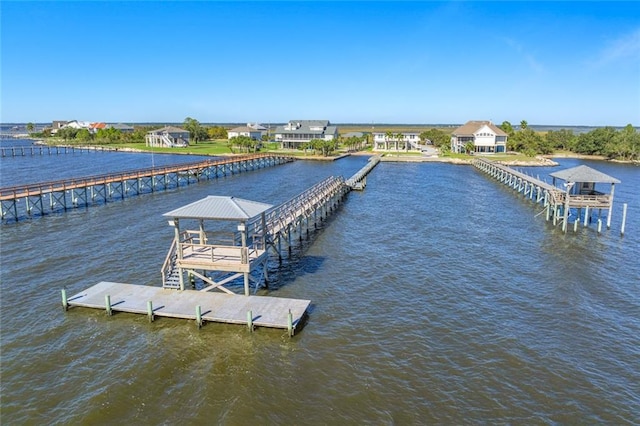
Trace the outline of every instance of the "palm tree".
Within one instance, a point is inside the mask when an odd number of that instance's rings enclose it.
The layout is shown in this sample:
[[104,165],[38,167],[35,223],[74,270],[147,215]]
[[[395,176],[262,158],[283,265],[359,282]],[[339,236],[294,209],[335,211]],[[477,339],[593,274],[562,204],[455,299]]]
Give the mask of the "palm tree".
[[522,120],[520,124],[521,131],[522,130],[524,130],[528,128],[528,124],[526,120]]
[[385,134],[385,150],[389,151],[387,150],[390,148],[388,147],[388,143],[394,136],[393,132],[389,131],[388,130]]
[[[396,134],[395,137],[397,141],[397,148],[398,148],[400,144],[404,141],[404,135],[400,132]],[[407,150],[407,146],[405,144],[405,151]]]

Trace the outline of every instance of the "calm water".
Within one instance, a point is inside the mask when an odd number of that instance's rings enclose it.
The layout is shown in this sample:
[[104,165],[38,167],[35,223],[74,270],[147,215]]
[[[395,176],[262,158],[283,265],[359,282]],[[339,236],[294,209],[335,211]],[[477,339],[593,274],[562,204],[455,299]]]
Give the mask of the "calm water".
[[[160,286],[160,269],[173,235],[161,214],[207,195],[232,195],[276,205],[330,175],[352,176],[367,160],[363,156],[330,163],[302,161],[180,188],[1,227],[1,424],[229,424],[640,424],[640,167],[560,159],[562,168],[584,163],[619,178],[611,230],[598,236],[593,228],[565,235],[536,214],[542,209],[466,165],[380,163],[369,176],[366,191],[350,193],[340,210],[280,268],[272,264],[270,295],[312,299],[308,324],[292,340],[279,330],[259,329],[251,335],[241,326],[207,324],[200,330],[191,322],[161,318],[150,324],[145,317],[119,313],[109,318],[100,311],[76,308],[64,313],[60,305],[60,288],[72,294],[103,280]],[[149,155],[104,153],[52,159],[1,159],[2,183],[56,176],[62,170],[109,172],[130,161],[133,167],[148,167]],[[620,237],[622,201],[629,204],[626,236]],[[542,176],[559,169],[534,169]]]

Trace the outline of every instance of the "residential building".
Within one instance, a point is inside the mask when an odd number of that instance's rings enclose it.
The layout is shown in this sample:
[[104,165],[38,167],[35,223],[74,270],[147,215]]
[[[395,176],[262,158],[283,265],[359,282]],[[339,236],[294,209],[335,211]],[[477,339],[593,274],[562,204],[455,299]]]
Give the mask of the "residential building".
[[451,137],[451,151],[456,153],[465,152],[465,146],[470,142],[474,144],[473,152],[482,153],[502,153],[506,152],[507,140],[507,134],[501,129],[495,125],[490,121],[468,121],[468,122],[454,130]]
[[262,136],[262,132],[255,128],[247,126],[240,126],[242,127],[237,127],[233,129],[228,130],[228,139],[241,136],[245,136],[257,141],[260,141]]
[[333,126],[328,120],[292,120],[282,126],[278,126],[275,131],[275,140],[280,143],[282,149],[296,149],[300,148],[302,144],[306,143],[314,139],[329,140],[337,139],[338,135],[338,130],[337,126]]
[[373,132],[373,151],[422,151],[425,146],[420,141],[419,132],[400,132],[396,133],[378,132]]
[[145,137],[146,146],[155,147],[184,147],[189,145],[190,132],[187,130],[171,126],[166,126],[166,127],[148,132]]

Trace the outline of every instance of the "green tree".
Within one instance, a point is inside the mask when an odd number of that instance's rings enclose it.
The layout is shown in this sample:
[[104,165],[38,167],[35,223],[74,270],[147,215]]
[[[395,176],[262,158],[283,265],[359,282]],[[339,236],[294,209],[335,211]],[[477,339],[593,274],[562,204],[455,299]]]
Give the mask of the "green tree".
[[520,124],[520,129],[522,130],[526,130],[528,128],[528,124],[526,120],[522,120]]
[[190,117],[185,118],[183,126],[184,126],[185,130],[188,130],[190,134],[190,141],[196,144],[200,140],[205,140],[208,136],[207,130],[202,127],[199,121]]
[[218,125],[207,128],[207,132],[209,139],[228,139],[228,135],[227,130],[223,127]]
[[26,129],[28,133],[33,133],[35,129],[35,127],[34,123],[30,122],[26,124]]
[[617,133],[615,129],[611,127],[604,127],[602,128],[598,128],[586,133],[580,134],[577,138],[574,151],[578,153],[590,155],[604,155],[606,152],[606,147],[612,143]]
[[614,138],[609,141],[605,147],[605,154],[609,158],[629,161],[630,160],[638,160],[640,157],[640,133],[629,123],[625,128],[617,132]]
[[513,135],[514,131],[512,124],[508,121],[503,121],[503,122],[499,127],[509,136]]
[[421,143],[425,144],[430,143],[436,147],[441,148],[444,146],[449,146],[451,137],[446,133],[438,129],[433,128],[421,132],[419,136]]
[[546,133],[545,138],[547,142],[553,149],[568,150],[572,149],[575,143],[576,137],[573,131],[565,129],[561,129],[557,131],[550,130]]
[[470,154],[475,151],[475,146],[473,142],[471,140],[464,145],[465,152],[468,154]]
[[92,136],[88,129],[82,128],[83,129],[79,129],[75,136],[76,139],[81,141],[86,142],[92,139]]

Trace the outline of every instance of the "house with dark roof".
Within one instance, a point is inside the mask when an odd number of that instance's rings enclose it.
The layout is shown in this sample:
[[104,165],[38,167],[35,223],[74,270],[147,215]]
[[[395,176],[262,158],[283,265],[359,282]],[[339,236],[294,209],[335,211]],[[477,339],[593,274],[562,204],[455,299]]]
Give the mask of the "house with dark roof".
[[186,130],[172,126],[166,126],[162,128],[150,131],[145,136],[146,146],[155,147],[185,147],[189,145],[190,132]]
[[454,130],[451,137],[451,152],[458,153],[465,151],[465,146],[470,142],[474,144],[473,152],[486,154],[495,153],[502,153],[506,152],[507,140],[507,134],[501,129],[490,121],[468,121],[468,122]]
[[287,124],[277,127],[275,131],[275,140],[280,143],[282,149],[298,149],[304,144],[314,139],[331,140],[338,138],[338,127],[331,125],[330,120],[290,120]]

